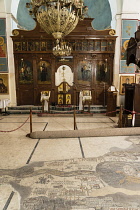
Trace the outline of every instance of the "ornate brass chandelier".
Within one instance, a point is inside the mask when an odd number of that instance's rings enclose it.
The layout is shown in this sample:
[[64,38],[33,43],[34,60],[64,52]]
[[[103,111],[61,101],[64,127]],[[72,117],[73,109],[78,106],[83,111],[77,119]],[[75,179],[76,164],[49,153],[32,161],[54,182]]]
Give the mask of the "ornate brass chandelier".
[[35,19],[40,25],[43,30],[49,34],[52,34],[55,39],[61,39],[72,31],[73,31],[76,26],[77,25],[79,20],[83,20],[86,13],[88,9],[84,4],[84,0],[30,0],[30,3],[26,3],[26,7],[29,8],[29,14],[33,16]]
[[70,44],[68,44],[64,41],[59,41],[57,38],[56,45],[53,49],[53,54],[56,56],[69,56],[71,53],[71,47],[68,45]]

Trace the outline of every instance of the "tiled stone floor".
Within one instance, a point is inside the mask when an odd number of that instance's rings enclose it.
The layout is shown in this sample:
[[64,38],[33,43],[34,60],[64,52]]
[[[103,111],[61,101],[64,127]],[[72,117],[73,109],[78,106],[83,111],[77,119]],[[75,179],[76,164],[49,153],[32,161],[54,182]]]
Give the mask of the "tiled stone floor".
[[[140,136],[99,137],[51,139],[32,139],[25,136],[29,133],[29,120],[21,127],[20,127],[26,120],[30,116],[26,115],[11,115],[5,116],[0,116],[0,131],[15,131],[9,132],[0,132],[0,210],[59,210],[67,210],[74,209],[81,210],[85,209],[100,210],[140,210]],[[33,131],[62,130],[73,130],[73,117],[39,117],[33,114]],[[102,114],[95,114],[92,116],[78,116],[76,119],[78,129],[90,129],[95,128],[99,129],[112,127],[114,130],[117,125],[118,117],[108,117]]]

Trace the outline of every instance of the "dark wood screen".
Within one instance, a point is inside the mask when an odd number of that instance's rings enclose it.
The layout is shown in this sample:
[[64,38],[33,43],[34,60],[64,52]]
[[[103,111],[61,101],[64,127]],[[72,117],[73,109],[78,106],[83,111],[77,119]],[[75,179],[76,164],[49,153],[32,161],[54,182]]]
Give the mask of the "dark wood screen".
[[40,95],[41,91],[46,90],[51,90],[51,104],[58,104],[57,92],[57,88],[55,85],[55,73],[60,65],[67,65],[71,68],[74,75],[74,82],[71,88],[71,94],[72,92],[71,101],[72,104],[78,105],[78,97],[80,90],[84,89],[88,89],[92,91],[92,104],[99,104],[106,105],[106,94],[108,87],[112,84],[113,78],[113,61],[114,57],[115,45],[116,36],[112,35],[114,31],[110,29],[111,30],[98,31],[94,30],[91,26],[91,22],[93,19],[87,17],[84,21],[80,21],[77,27],[67,36],[65,38],[70,44],[72,48],[72,52],[71,56],[63,58],[61,57],[55,57],[52,52],[52,49],[55,45],[55,41],[52,36],[47,34],[37,25],[35,29],[31,31],[15,30],[13,32],[13,37],[12,35],[14,50],[15,66],[16,80],[17,102],[18,105],[30,105],[28,104],[36,105],[40,105]]

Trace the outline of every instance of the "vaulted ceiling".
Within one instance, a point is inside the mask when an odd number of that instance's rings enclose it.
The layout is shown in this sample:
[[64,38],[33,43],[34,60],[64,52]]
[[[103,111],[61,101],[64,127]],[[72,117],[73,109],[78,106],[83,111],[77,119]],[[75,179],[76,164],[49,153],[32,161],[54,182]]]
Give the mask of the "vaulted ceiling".
[[[89,11],[88,12],[90,17],[95,18],[92,24],[95,29],[100,30],[110,27],[115,29],[116,14],[129,13],[129,14],[133,13],[138,15],[139,13],[139,20],[140,18],[140,0],[132,0],[134,1],[122,0],[85,0],[85,4],[89,7]],[[30,0],[0,0],[0,13],[12,13],[17,20],[18,20],[19,25],[29,30],[34,28],[35,27],[35,23],[29,15],[25,5],[27,1],[29,2]]]
[[[94,18],[94,22],[93,20],[92,25],[95,29],[99,30],[103,30],[107,28],[110,28],[111,26],[112,17],[112,13],[110,5],[109,0],[84,0],[86,7],[87,5],[89,9],[88,11],[88,15],[92,18]],[[33,19],[29,16],[28,11],[26,7],[26,2],[29,2],[29,0],[20,0],[19,3],[17,13],[17,18],[19,25],[28,30],[30,30],[34,28],[35,27],[35,23]]]

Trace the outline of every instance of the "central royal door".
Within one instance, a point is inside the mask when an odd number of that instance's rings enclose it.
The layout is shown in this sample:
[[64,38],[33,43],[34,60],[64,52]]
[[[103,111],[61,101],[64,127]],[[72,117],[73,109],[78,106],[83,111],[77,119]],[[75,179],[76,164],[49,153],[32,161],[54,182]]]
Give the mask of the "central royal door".
[[66,82],[62,82],[58,87],[57,102],[58,105],[71,105],[72,103],[72,98],[71,89],[70,85]]

